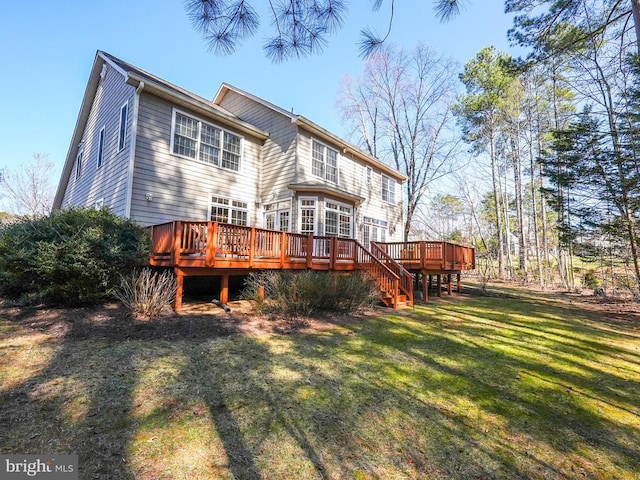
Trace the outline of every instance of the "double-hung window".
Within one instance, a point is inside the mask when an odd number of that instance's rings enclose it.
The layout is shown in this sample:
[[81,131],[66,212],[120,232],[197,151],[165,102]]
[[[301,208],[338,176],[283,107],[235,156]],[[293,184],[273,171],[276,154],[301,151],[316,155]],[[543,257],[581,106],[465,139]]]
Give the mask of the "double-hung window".
[[235,135],[220,128],[178,111],[174,111],[172,141],[172,153],[234,171],[239,171],[241,155],[241,137]]
[[210,200],[210,220],[215,222],[228,223],[236,225],[248,225],[248,212],[247,203],[215,195],[211,195]]
[[382,200],[388,203],[395,204],[395,187],[396,183],[395,180],[382,174],[381,180],[382,186]]
[[338,152],[312,139],[312,174],[332,183],[338,183],[338,169],[337,164]]

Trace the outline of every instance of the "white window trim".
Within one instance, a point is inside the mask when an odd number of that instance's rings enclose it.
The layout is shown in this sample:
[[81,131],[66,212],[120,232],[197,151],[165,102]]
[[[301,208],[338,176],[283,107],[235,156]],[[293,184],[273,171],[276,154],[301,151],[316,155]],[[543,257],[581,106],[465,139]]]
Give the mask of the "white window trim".
[[[297,222],[297,231],[302,234],[302,211],[303,207],[302,202],[304,200],[313,200],[315,203],[315,211],[314,216],[315,220],[314,225],[314,235],[318,235],[319,229],[319,217],[318,213],[319,207],[319,202],[318,197],[305,196],[303,197],[298,197]],[[305,206],[305,209],[310,208]]]
[[97,145],[96,168],[100,169],[104,163],[104,147],[106,132],[106,127],[104,126],[99,130],[98,137]]
[[[211,210],[212,206],[220,206],[228,208],[228,217],[226,222],[222,222],[225,223],[232,224],[232,211],[243,211],[247,213],[247,221],[246,226],[250,226],[250,219],[249,202],[246,201],[215,193],[209,193],[208,200],[208,206],[207,217],[210,221],[211,217]],[[226,205],[212,202],[212,197],[228,200],[230,204]],[[233,204],[234,201],[239,202],[244,202],[247,206],[246,208],[234,207]]]
[[[386,203],[393,205],[397,205],[396,197],[397,183],[394,178],[381,173],[381,184],[380,188],[381,200]],[[393,198],[391,202],[388,198],[385,201],[384,196],[384,188],[385,178],[389,179],[389,184],[393,183],[394,187],[393,188]],[[389,187],[389,194],[391,193],[391,189]]]
[[[119,119],[118,138],[118,152],[122,151],[126,146],[126,133],[128,120],[129,116],[128,101],[127,101],[121,106]],[[124,129],[123,126],[123,110],[125,110]]]
[[[310,166],[311,170],[310,171],[312,176],[318,178],[322,178],[322,180],[330,183],[336,185],[340,185],[340,161],[341,155],[339,150],[330,146],[327,144],[314,138],[311,138],[311,145]],[[336,153],[336,178],[335,182],[327,179],[326,165],[326,154],[324,161],[324,175],[323,177],[313,174],[313,164],[314,160],[313,155],[313,144],[316,143],[325,147],[325,149],[331,150]]]
[[[239,134],[221,126],[211,122],[203,120],[202,118],[185,111],[174,108],[172,112],[170,146],[170,154],[174,156],[188,160],[197,162],[201,164],[235,173],[241,173],[243,166],[245,137]],[[240,155],[238,170],[228,168],[203,161],[199,159],[199,153],[201,126],[203,123],[217,129],[235,136],[240,139]],[[176,113],[189,117],[198,122],[198,137],[196,151],[196,157],[194,158],[184,155],[179,154],[174,152],[174,145],[176,122]],[[219,149],[222,151],[222,142]]]

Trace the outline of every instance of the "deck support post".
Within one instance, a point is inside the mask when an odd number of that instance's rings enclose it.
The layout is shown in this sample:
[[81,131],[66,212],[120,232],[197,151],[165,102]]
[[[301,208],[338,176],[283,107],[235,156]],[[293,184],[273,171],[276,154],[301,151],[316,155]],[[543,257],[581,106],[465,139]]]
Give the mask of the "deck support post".
[[258,288],[257,293],[258,301],[259,303],[263,303],[265,299],[265,290],[264,285],[259,285]]
[[284,268],[285,259],[288,254],[287,249],[287,233],[285,232],[281,232],[280,237],[280,268]]
[[337,237],[331,237],[330,242],[330,248],[329,269],[332,270],[332,271],[336,269],[336,259],[338,254]]
[[184,274],[180,271],[176,269],[175,271],[176,279],[176,283],[177,287],[174,302],[174,309],[176,312],[180,311],[182,307],[183,293],[183,288]]
[[423,271],[421,274],[422,281],[423,295],[423,300],[426,302],[430,301],[429,300],[429,284],[431,279],[430,274],[428,277]]
[[457,276],[457,283],[456,290],[459,295],[462,291],[461,273],[457,273],[456,278]]
[[451,274],[447,274],[447,291],[449,296],[453,295],[452,294],[452,276]]
[[440,274],[438,274],[436,275],[437,279],[437,296],[440,297],[441,297],[442,279],[442,275]]
[[228,303],[229,285],[229,276],[228,274],[224,274],[221,278],[220,302],[224,304]]
[[313,235],[308,235],[307,240],[307,247],[306,268],[311,269],[313,265],[313,249],[314,239]]

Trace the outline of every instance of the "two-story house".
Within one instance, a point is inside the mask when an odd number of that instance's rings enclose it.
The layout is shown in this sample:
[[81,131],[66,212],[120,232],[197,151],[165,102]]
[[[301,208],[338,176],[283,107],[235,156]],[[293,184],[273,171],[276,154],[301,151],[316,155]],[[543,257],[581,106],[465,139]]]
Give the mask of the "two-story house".
[[371,241],[400,241],[403,229],[403,175],[301,115],[294,114],[230,85],[223,84],[211,102],[103,52],[97,51],[54,203],[54,208],[69,206],[106,206],[118,215],[149,225],[180,219],[211,220],[309,234],[354,238],[366,245]]
[[262,268],[312,268],[324,270],[365,270],[380,283],[382,300],[396,307],[404,298],[412,302],[414,278],[398,259],[422,275],[459,273],[473,265],[457,252],[440,242],[402,243],[404,175],[301,115],[297,115],[228,84],[222,84],[213,100],[207,100],[100,50],[95,57],[54,202],[54,209],[75,206],[106,207],[118,215],[151,227],[154,249],[150,264],[174,268],[178,282],[177,309],[181,303],[184,276],[214,276],[221,279],[220,300],[227,301],[229,277]]

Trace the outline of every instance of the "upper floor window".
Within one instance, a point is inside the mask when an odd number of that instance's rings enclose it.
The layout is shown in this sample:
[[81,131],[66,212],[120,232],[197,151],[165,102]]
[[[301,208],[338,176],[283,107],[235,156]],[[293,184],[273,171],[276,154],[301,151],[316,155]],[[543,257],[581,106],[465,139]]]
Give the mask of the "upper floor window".
[[99,132],[98,144],[97,161],[97,168],[101,167],[103,163],[104,150],[105,128],[106,127],[102,127]]
[[246,202],[239,201],[213,195],[210,198],[210,220],[215,222],[228,223],[246,226],[248,223],[248,210]]
[[395,204],[395,187],[396,183],[395,180],[382,174],[382,200],[391,204]]
[[222,129],[177,111],[174,111],[172,131],[172,153],[194,159],[233,171],[239,171],[241,154],[241,137],[233,134]]
[[83,150],[81,149],[78,153],[76,158],[75,171],[75,178],[78,179],[81,177],[83,164]]
[[314,140],[312,142],[312,174],[333,183],[337,183],[337,162],[338,152]]
[[128,103],[125,103],[121,108],[120,116],[119,133],[118,147],[118,151],[120,151],[124,148],[125,144],[127,123],[128,109]]

